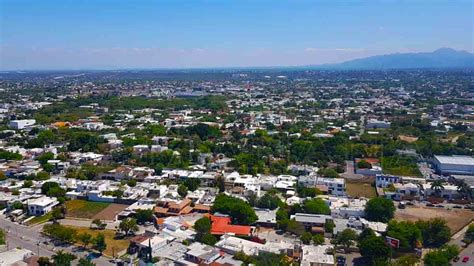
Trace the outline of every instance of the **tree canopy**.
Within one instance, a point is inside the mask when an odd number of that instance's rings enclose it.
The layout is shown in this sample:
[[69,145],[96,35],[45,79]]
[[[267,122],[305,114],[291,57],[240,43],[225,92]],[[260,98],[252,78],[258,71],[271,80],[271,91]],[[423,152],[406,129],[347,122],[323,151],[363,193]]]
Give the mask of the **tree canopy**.
[[227,214],[231,217],[233,222],[237,224],[251,224],[255,222],[258,218],[255,212],[249,204],[245,201],[241,199],[237,198],[221,193],[217,196],[211,209],[211,212],[214,213],[218,212],[219,213]]
[[366,218],[371,221],[375,221],[387,223],[389,221],[394,217],[394,214],[396,209],[392,200],[380,197],[375,197],[377,198],[370,199],[367,203],[365,210]]

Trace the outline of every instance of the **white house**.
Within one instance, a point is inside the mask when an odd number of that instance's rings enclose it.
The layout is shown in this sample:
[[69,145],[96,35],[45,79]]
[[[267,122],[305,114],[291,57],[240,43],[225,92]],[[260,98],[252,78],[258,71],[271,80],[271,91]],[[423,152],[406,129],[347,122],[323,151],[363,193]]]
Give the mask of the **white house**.
[[29,215],[40,216],[48,213],[52,210],[54,206],[58,205],[59,203],[57,199],[45,196],[42,196],[42,197],[34,199],[30,199],[26,201],[28,212]]
[[302,245],[301,262],[301,266],[311,266],[315,265],[322,266],[330,266],[335,265],[334,259],[334,255],[332,255],[330,251],[334,249],[332,245],[317,245],[319,246],[311,245]]

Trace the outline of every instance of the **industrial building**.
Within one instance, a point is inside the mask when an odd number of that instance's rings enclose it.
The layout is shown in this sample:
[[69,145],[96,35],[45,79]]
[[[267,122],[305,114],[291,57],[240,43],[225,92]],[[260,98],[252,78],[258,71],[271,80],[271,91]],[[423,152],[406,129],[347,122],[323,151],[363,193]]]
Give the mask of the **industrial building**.
[[437,171],[442,174],[455,174],[470,175],[474,175],[474,158],[470,156],[447,156],[435,155],[434,158],[434,162],[433,162],[435,166]]

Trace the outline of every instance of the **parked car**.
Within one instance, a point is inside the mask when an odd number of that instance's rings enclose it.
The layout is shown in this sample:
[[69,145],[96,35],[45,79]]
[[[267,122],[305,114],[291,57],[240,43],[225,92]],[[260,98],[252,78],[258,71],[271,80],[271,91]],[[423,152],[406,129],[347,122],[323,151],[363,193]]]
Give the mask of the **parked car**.
[[469,257],[468,256],[464,256],[466,257],[463,257],[462,262],[465,263],[469,261]]

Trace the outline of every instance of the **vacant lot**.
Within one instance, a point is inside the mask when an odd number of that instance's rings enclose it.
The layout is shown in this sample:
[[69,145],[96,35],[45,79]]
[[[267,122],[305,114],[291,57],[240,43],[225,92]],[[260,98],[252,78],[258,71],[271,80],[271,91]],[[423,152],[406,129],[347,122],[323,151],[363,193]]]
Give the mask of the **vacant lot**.
[[83,218],[90,219],[92,218],[110,205],[110,203],[96,202],[87,201],[83,200],[71,200],[66,202],[66,210],[67,208],[66,217]]
[[409,221],[428,220],[434,218],[440,218],[445,219],[453,234],[460,230],[469,223],[474,220],[474,212],[469,210],[459,209],[453,209],[449,210],[440,208],[416,207],[410,207],[405,209],[397,209],[395,216],[395,220],[405,221]]
[[[94,237],[98,235],[96,234],[102,233],[105,237],[105,241],[107,245],[106,249],[103,253],[106,255],[111,256],[115,255],[119,252],[128,248],[129,244],[129,239],[114,239],[115,235],[115,231],[113,230],[94,230],[87,228],[83,227],[67,226],[68,227],[76,229],[78,234],[87,233],[93,236]],[[115,252],[115,254],[112,253]]]
[[129,206],[127,205],[122,204],[118,204],[112,203],[114,204],[111,204],[101,211],[92,217],[93,219],[108,220],[112,221],[115,220],[116,215]]
[[412,143],[418,140],[418,139],[419,138],[405,135],[399,135],[399,139],[406,142],[411,143]]
[[354,197],[360,197],[371,198],[376,197],[376,191],[372,184],[372,182],[368,181],[358,181],[350,180],[346,179],[346,192],[349,196]]

